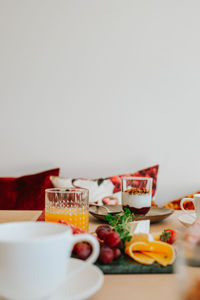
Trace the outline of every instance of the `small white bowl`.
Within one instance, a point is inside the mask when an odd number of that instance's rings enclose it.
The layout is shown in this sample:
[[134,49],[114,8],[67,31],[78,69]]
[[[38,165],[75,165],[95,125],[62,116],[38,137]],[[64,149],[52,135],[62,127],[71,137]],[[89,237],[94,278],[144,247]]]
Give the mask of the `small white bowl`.
[[196,219],[196,213],[193,211],[192,211],[188,213],[184,213],[178,217],[178,219],[180,222],[182,224],[187,227],[191,226],[194,222]]

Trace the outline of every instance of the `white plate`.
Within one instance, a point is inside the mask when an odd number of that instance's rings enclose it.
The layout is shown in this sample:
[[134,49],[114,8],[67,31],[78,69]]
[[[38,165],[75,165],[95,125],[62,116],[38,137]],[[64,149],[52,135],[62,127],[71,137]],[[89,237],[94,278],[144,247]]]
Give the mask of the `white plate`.
[[[94,265],[85,262],[78,259],[75,259],[71,258],[69,264],[69,274],[77,269],[79,269],[83,264],[87,265],[79,272],[73,277],[65,282],[54,294],[47,298],[44,299],[46,300],[82,300],[86,299],[91,296],[100,289],[102,285],[104,280],[104,276],[102,272],[99,268]],[[4,299],[0,297],[0,300],[6,300]]]
[[85,262],[78,259],[75,259],[71,258],[69,264],[69,275],[70,273],[70,269],[72,273],[73,272],[77,269],[79,269],[83,264],[87,264],[84,268],[84,269],[79,272],[73,277],[65,282],[57,292],[48,299],[49,300],[81,300],[86,299],[91,296],[100,289],[102,285],[104,280],[104,276],[102,272],[99,268],[94,265]]
[[196,219],[196,214],[193,212],[189,212],[191,213],[184,213],[178,217],[178,219],[183,225],[187,227],[192,225]]

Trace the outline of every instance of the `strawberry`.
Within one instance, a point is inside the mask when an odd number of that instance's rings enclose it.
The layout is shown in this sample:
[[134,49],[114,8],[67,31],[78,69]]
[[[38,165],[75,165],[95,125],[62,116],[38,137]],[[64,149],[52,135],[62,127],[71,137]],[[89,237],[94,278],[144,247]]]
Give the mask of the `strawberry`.
[[79,228],[76,226],[62,220],[58,221],[58,223],[66,225],[70,227],[72,231],[73,234],[87,233],[88,232],[84,230],[80,228]]
[[[68,226],[71,228],[73,234],[81,234],[88,233],[88,232],[72,224],[62,220],[59,220],[58,223]],[[99,242],[101,242],[101,241],[95,234],[91,233],[92,234],[96,237]]]
[[171,229],[165,229],[161,235],[160,238],[161,241],[166,242],[170,244],[173,244],[176,240],[177,236],[177,232],[175,230]]

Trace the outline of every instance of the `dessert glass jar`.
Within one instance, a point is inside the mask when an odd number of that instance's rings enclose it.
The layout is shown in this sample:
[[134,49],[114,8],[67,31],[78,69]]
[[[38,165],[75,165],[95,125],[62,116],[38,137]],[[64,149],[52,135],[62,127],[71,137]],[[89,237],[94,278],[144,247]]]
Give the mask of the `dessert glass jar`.
[[138,177],[123,177],[122,180],[122,205],[123,209],[127,208],[133,213],[138,216],[145,215],[147,214],[150,209],[151,205],[152,191],[152,178]]

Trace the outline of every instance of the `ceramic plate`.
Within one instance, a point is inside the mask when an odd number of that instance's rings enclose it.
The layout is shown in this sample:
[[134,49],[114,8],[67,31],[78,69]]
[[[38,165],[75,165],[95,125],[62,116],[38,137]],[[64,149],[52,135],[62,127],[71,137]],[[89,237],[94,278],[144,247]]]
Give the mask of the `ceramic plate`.
[[191,226],[194,222],[196,218],[196,213],[195,215],[194,211],[192,211],[188,213],[184,213],[179,216],[178,219],[181,223],[182,224],[187,227]]
[[[103,284],[104,278],[103,272],[96,266],[78,259],[70,258],[68,270],[69,274],[75,272],[80,269],[73,277],[66,281],[60,286],[58,290],[53,293],[50,297],[45,298],[45,300],[82,300],[86,299],[96,293],[100,289]],[[5,300],[5,298],[0,297],[0,300]]]
[[[149,219],[151,223],[155,223],[159,222],[168,217],[174,212],[174,210],[165,208],[153,207],[151,207],[150,211],[145,216],[135,217],[135,220],[145,220]],[[107,205],[103,206],[91,206],[89,210],[91,214],[92,215],[98,219],[101,220],[105,221],[105,217],[108,213],[115,214],[122,212],[122,206],[120,205],[113,206],[109,205],[105,206]]]
[[[79,272],[73,277],[64,283],[54,295],[47,299],[45,300],[81,300],[86,299],[91,296],[100,289],[103,283],[104,277],[104,276],[101,270],[97,267],[96,266],[80,260],[78,259],[71,258],[69,264],[69,268],[68,270],[69,274],[77,269],[81,268],[80,272]],[[84,263],[85,267],[83,268]]]

